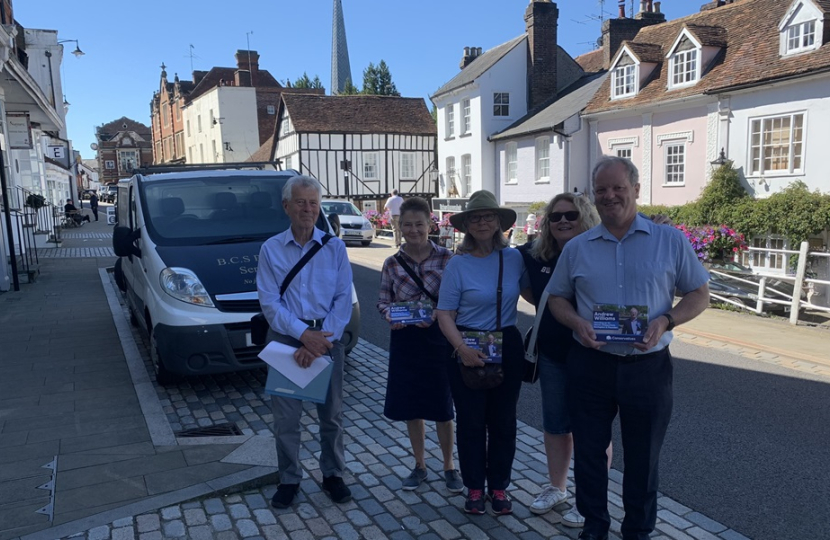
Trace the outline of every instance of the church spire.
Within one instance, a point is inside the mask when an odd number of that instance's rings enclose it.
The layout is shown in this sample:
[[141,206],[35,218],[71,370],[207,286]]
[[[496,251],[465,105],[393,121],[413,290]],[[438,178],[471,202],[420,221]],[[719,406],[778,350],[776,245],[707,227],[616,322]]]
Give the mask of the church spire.
[[332,49],[331,94],[334,95],[341,93],[345,87],[347,80],[351,80],[351,74],[344,21],[341,0],[333,0],[333,20],[332,43]]

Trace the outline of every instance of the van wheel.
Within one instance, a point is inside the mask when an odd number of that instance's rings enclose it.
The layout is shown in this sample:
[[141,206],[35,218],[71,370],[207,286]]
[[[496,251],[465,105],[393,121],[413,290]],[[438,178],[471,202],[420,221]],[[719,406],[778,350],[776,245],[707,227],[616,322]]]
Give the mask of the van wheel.
[[128,306],[130,324],[134,327],[138,328],[140,325],[138,318],[135,316],[134,312],[131,307],[130,309]]
[[119,257],[116,261],[114,267],[114,274],[115,282],[117,286],[121,292],[126,292],[126,283],[122,265],[122,258]]
[[150,350],[151,360],[158,384],[162,386],[167,386],[175,384],[181,381],[182,377],[179,375],[169,371],[164,364],[162,359],[159,353],[155,338],[155,336],[151,333],[150,344]]

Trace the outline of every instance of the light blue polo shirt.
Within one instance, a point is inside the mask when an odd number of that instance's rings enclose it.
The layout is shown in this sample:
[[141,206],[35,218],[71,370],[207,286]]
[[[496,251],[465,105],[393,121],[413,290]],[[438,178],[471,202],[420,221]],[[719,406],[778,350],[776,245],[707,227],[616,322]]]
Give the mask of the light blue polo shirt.
[[[649,322],[671,310],[675,288],[684,293],[696,290],[708,282],[709,276],[683,233],[672,226],[658,225],[638,214],[622,240],[618,240],[601,224],[570,240],[566,245],[546,289],[552,295],[571,299],[576,298],[578,314],[586,320],[593,321],[593,306],[600,304],[633,305],[647,305]],[[604,352],[621,355],[642,353],[629,344],[607,344],[600,349]],[[655,347],[644,353],[655,352],[667,346],[672,340],[672,332],[666,332]],[[574,338],[581,342],[575,332]]]

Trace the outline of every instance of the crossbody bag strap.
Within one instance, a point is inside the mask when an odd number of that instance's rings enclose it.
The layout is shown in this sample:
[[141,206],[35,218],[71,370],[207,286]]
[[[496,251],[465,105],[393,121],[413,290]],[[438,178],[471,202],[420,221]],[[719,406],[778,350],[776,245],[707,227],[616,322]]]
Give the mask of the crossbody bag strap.
[[549,293],[546,289],[542,294],[540,301],[538,305],[536,314],[528,345],[525,352],[525,359],[532,363],[536,363],[537,359],[536,355],[534,353],[542,318],[546,310],[548,309],[547,302],[549,298]]
[[405,261],[402,256],[398,252],[394,257],[415,283],[433,302],[436,306],[438,302],[438,298],[429,292],[425,287],[424,283],[420,278]]
[[500,331],[502,327],[501,321],[502,309],[502,297],[503,267],[503,250],[499,250],[498,254],[499,256],[499,272],[498,276],[497,297],[497,331]]
[[315,243],[309,250],[295,265],[286,276],[280,287],[280,295],[282,297],[293,279],[308,262],[333,236],[327,233],[326,233],[319,244]]

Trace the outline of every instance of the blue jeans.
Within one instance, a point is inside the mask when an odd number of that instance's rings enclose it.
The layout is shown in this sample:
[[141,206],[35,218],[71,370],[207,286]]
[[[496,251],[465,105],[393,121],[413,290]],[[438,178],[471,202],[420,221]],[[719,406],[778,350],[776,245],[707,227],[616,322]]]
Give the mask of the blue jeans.
[[543,426],[545,432],[552,435],[567,434],[571,432],[571,427],[567,396],[567,364],[553,359],[546,355],[540,353],[538,357],[539,367],[539,380],[541,393]]

